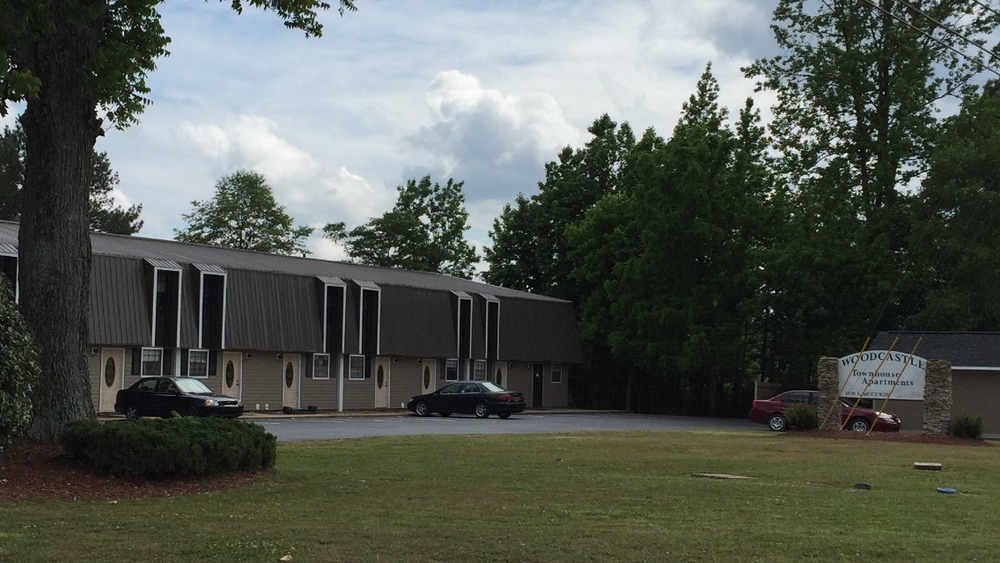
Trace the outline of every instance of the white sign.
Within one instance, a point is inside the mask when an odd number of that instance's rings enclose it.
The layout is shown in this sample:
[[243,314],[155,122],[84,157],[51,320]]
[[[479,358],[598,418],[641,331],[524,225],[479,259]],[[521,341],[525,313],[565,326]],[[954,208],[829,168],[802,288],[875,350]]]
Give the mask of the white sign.
[[838,362],[839,381],[842,397],[855,398],[859,397],[883,399],[888,398],[906,400],[923,400],[926,365],[924,358],[903,352],[880,350],[872,350],[841,357]]

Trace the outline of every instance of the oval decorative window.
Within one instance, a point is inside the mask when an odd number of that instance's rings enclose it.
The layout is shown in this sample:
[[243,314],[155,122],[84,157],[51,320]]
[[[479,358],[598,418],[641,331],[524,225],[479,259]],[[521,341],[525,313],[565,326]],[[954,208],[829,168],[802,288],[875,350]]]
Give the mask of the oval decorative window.
[[425,366],[423,376],[423,387],[426,389],[430,387],[431,381],[431,374],[429,368],[429,366]]
[[495,376],[495,383],[499,385],[502,383],[502,371],[499,367],[496,371]]
[[235,380],[235,367],[233,361],[229,360],[227,364],[225,372],[225,378],[226,386],[230,388],[234,386]]
[[116,377],[116,369],[115,362],[113,357],[108,357],[105,368],[104,379],[107,387],[111,388],[114,384]]
[[286,387],[291,388],[294,381],[294,370],[292,362],[288,362],[286,366],[285,373],[285,381]]
[[377,372],[377,385],[379,389],[383,388],[384,384],[384,371],[383,366],[379,365]]

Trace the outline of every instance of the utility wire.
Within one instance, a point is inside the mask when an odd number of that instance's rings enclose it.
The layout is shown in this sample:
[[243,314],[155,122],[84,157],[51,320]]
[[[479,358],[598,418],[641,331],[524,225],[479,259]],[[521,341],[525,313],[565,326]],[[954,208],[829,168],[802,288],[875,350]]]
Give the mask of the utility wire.
[[929,21],[937,25],[951,35],[960,39],[964,42],[978,49],[987,55],[993,57],[995,53],[983,47],[979,44],[961,33],[953,27],[943,22],[933,18],[924,11],[905,0],[897,0],[902,4],[906,6]]
[[[877,5],[871,0],[864,0],[864,2],[873,8],[889,16],[936,43],[940,46],[951,51],[970,62],[982,65],[983,70],[988,71],[1000,78],[1000,72],[987,64],[974,60],[967,54],[945,43],[941,40],[929,33],[918,28],[903,18]],[[984,51],[992,55],[993,53],[977,45],[969,39],[954,31],[926,15],[920,10],[901,0],[905,4],[909,7],[925,17],[939,24],[948,33],[954,35]]]
[[986,3],[982,2],[978,0],[972,0],[972,2],[976,4],[995,15],[1000,16],[1000,12],[999,12]]

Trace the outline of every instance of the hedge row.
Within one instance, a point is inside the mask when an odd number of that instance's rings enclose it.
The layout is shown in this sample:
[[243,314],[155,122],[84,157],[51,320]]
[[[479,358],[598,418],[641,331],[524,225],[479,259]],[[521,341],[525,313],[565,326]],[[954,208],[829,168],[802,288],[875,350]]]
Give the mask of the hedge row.
[[248,471],[273,467],[276,459],[276,437],[257,425],[236,420],[219,418],[175,417],[166,419],[143,419],[132,422],[113,422],[102,424],[95,421],[82,421],[69,423],[61,437],[61,445],[71,455],[95,470],[121,477],[199,476],[232,471]]

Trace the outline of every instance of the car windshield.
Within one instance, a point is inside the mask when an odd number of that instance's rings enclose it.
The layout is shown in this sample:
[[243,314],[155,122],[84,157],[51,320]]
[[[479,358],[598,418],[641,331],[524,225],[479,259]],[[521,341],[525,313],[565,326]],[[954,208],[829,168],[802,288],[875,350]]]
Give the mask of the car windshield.
[[213,391],[208,387],[199,381],[194,379],[184,378],[179,378],[175,380],[175,384],[181,392],[192,394],[213,394]]
[[504,389],[491,382],[487,381],[480,381],[479,383],[489,392],[504,392]]

